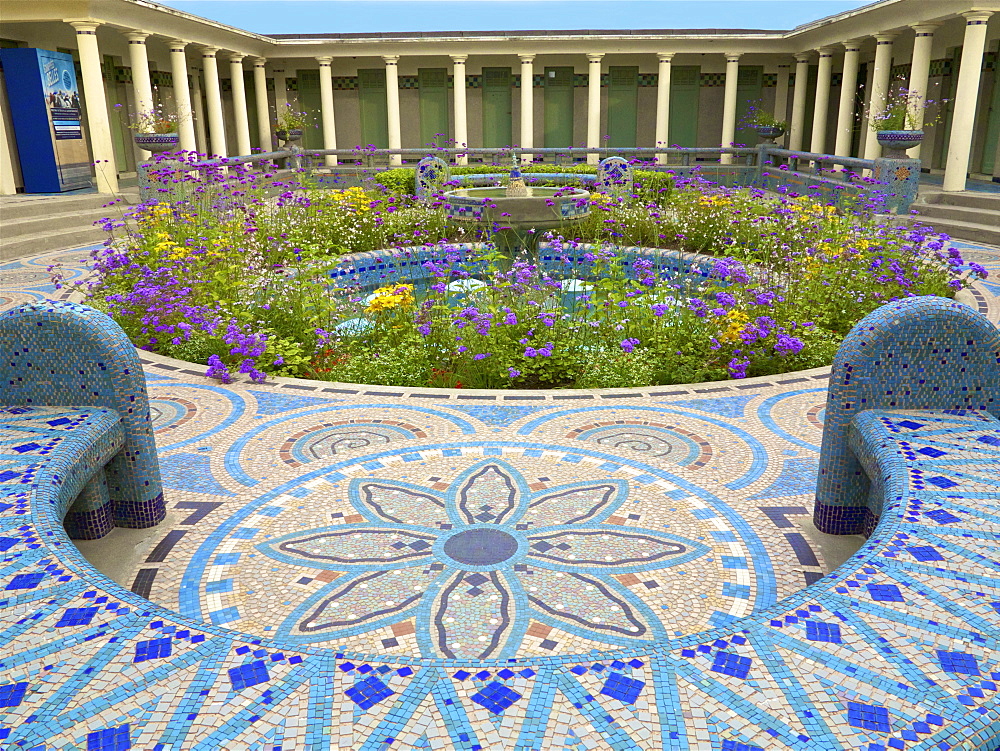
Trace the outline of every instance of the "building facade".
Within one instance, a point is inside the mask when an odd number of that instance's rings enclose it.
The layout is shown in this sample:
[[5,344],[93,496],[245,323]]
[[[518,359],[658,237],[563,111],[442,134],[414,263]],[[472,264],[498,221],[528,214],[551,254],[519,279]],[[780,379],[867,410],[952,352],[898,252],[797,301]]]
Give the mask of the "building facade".
[[[0,45],[43,48],[71,53],[77,63],[90,147],[100,191],[114,192],[119,175],[132,172],[145,155],[132,144],[127,115],[158,104],[181,115],[181,147],[209,154],[229,156],[274,148],[275,113],[290,105],[310,116],[303,145],[309,148],[432,148],[436,146],[605,147],[754,145],[757,135],[742,122],[753,102],[790,123],[785,143],[790,149],[872,158],[881,151],[866,121],[888,91],[905,87],[941,104],[926,110],[937,119],[926,127],[924,143],[910,154],[922,158],[924,170],[943,170],[945,190],[962,190],[968,173],[1000,179],[1000,2],[961,0],[885,0],[785,31],[725,30],[555,31],[265,35],[250,33],[141,0],[0,0]],[[14,193],[23,184],[5,91],[0,93],[0,193]]]

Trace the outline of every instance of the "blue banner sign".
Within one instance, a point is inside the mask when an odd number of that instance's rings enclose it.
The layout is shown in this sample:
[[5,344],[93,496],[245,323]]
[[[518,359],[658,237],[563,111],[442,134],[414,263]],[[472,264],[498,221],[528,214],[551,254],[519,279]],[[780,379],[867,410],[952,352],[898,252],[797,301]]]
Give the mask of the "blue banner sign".
[[70,54],[31,48],[0,49],[0,58],[6,83],[16,142],[26,193],[53,193],[89,187],[93,184],[91,162],[81,120],[81,105],[73,59]]

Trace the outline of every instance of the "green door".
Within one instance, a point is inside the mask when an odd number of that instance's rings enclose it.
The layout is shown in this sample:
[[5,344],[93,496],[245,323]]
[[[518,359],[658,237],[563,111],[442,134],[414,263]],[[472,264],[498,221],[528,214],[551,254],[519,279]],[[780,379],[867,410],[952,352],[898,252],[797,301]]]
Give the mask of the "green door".
[[544,148],[560,148],[571,147],[573,143],[574,101],[574,68],[570,67],[545,67],[544,72]]
[[864,130],[867,126],[865,119],[865,99],[868,63],[861,63],[859,66],[858,75],[855,82],[855,95],[854,118],[852,125],[851,146],[849,155],[860,155],[863,141]]
[[700,66],[673,66],[671,80],[668,140],[668,146],[693,147],[698,146],[698,120],[700,101]]
[[420,144],[426,146],[446,146],[450,134],[449,117],[448,73],[446,68],[418,68],[420,127]]
[[256,105],[257,100],[254,82],[254,75],[253,71],[244,71],[244,88],[246,93],[248,120],[252,150],[256,149],[259,142],[259,126]]
[[116,64],[114,58],[109,55],[103,55],[102,71],[109,114],[109,122],[117,172],[127,172],[130,168],[130,161],[128,157],[131,135],[127,140],[128,126],[128,113],[124,89],[115,82],[115,70]]
[[942,82],[940,98],[944,101],[941,123],[935,130],[935,138],[940,140],[934,154],[934,167],[941,168],[945,166],[949,146],[954,107],[954,95],[957,88],[962,52],[962,46],[948,49],[947,56],[950,60],[950,72]]
[[388,148],[388,119],[386,91],[386,78],[385,69],[358,69],[358,79],[362,145],[372,145],[378,148]]
[[[994,68],[992,92],[987,113],[986,133],[984,142],[983,151],[979,172],[989,175],[993,174],[996,163],[997,152],[1000,147],[1000,69]],[[1000,44],[998,44],[998,50],[993,54],[1000,59]]]
[[510,68],[483,68],[482,80],[483,148],[508,146],[512,145],[512,78]]
[[309,117],[309,123],[304,130],[304,134],[301,146],[306,149],[323,149],[323,140],[321,128],[321,101],[319,77],[319,70],[306,69],[297,71],[298,99],[299,109]]
[[632,66],[610,66],[609,72],[608,115],[608,145],[612,147],[636,147],[637,111],[638,67]]
[[754,146],[758,143],[759,138],[753,126],[741,127],[741,123],[745,120],[749,108],[755,103],[760,105],[762,97],[763,75],[763,66],[740,66],[738,74],[737,91],[737,99],[735,143],[739,145]]

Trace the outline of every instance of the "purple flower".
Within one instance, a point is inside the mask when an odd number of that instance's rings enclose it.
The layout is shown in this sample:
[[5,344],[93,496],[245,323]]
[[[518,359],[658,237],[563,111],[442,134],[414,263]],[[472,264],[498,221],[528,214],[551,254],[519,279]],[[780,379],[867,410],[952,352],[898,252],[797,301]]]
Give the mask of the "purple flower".
[[670,306],[666,304],[652,304],[651,309],[655,316],[661,317],[668,311]]
[[481,360],[491,356],[492,353],[478,353],[473,356],[474,361],[475,360]]
[[777,342],[774,347],[774,352],[780,356],[786,356],[792,354],[797,354],[803,349],[804,344],[800,339],[784,334],[778,334],[777,338]]
[[746,377],[746,372],[750,362],[748,358],[739,359],[734,357],[728,364],[728,370],[732,379],[741,379]]
[[635,338],[628,338],[620,342],[620,346],[624,352],[629,353],[633,352],[635,346],[639,344],[639,340]]
[[723,292],[716,293],[716,300],[721,307],[730,308],[736,304],[736,298],[731,294]]
[[508,367],[508,374],[511,379],[516,378],[520,376],[521,372],[512,367]]
[[986,279],[989,275],[987,270],[981,264],[974,262],[970,262],[968,265],[972,273],[981,278],[982,279]]
[[206,377],[218,379],[222,384],[228,384],[232,382],[232,377],[228,368],[217,355],[211,355],[208,359],[208,369],[206,372]]

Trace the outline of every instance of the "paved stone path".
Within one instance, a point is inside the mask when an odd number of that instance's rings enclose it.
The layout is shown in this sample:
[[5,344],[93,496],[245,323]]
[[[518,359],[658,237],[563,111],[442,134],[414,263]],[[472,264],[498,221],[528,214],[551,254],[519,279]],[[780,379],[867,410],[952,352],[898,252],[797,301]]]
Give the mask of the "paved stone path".
[[[746,381],[601,392],[489,392],[389,388],[297,381],[222,386],[203,377],[204,368],[143,354],[170,517],[142,535],[120,531],[81,548],[127,588],[231,641],[233,668],[190,636],[156,620],[135,655],[115,658],[53,629],[37,633],[42,658],[18,660],[11,676],[0,679],[0,739],[24,723],[45,721],[28,702],[17,703],[3,691],[20,680],[49,682],[57,693],[61,675],[91,668],[98,672],[86,692],[65,690],[61,700],[79,716],[76,725],[54,723],[45,748],[117,748],[184,749],[468,748],[627,749],[879,748],[885,734],[841,736],[811,724],[810,700],[782,677],[781,658],[748,683],[749,657],[716,650],[710,689],[697,670],[669,676],[643,655],[711,643],[711,634],[804,588],[842,562],[843,539],[825,539],[809,523],[825,399],[826,369]],[[0,265],[0,309],[54,294],[46,267],[61,262],[71,281],[83,277],[86,251],[67,251]],[[123,706],[94,704],[105,671],[132,671],[169,673],[171,690],[142,700],[147,720],[123,725]],[[881,689],[850,666],[871,661],[876,637],[859,629],[852,650],[820,671],[842,702]],[[1000,319],[1000,283],[991,277],[968,298],[996,321]],[[305,690],[296,649],[329,668],[328,686],[313,680]],[[0,639],[13,638],[31,607],[0,611]],[[962,250],[1000,277],[1000,249]],[[771,713],[739,708],[766,693]],[[879,718],[850,727],[884,730]],[[833,704],[813,709],[826,722]],[[840,744],[809,746],[810,737]]]

